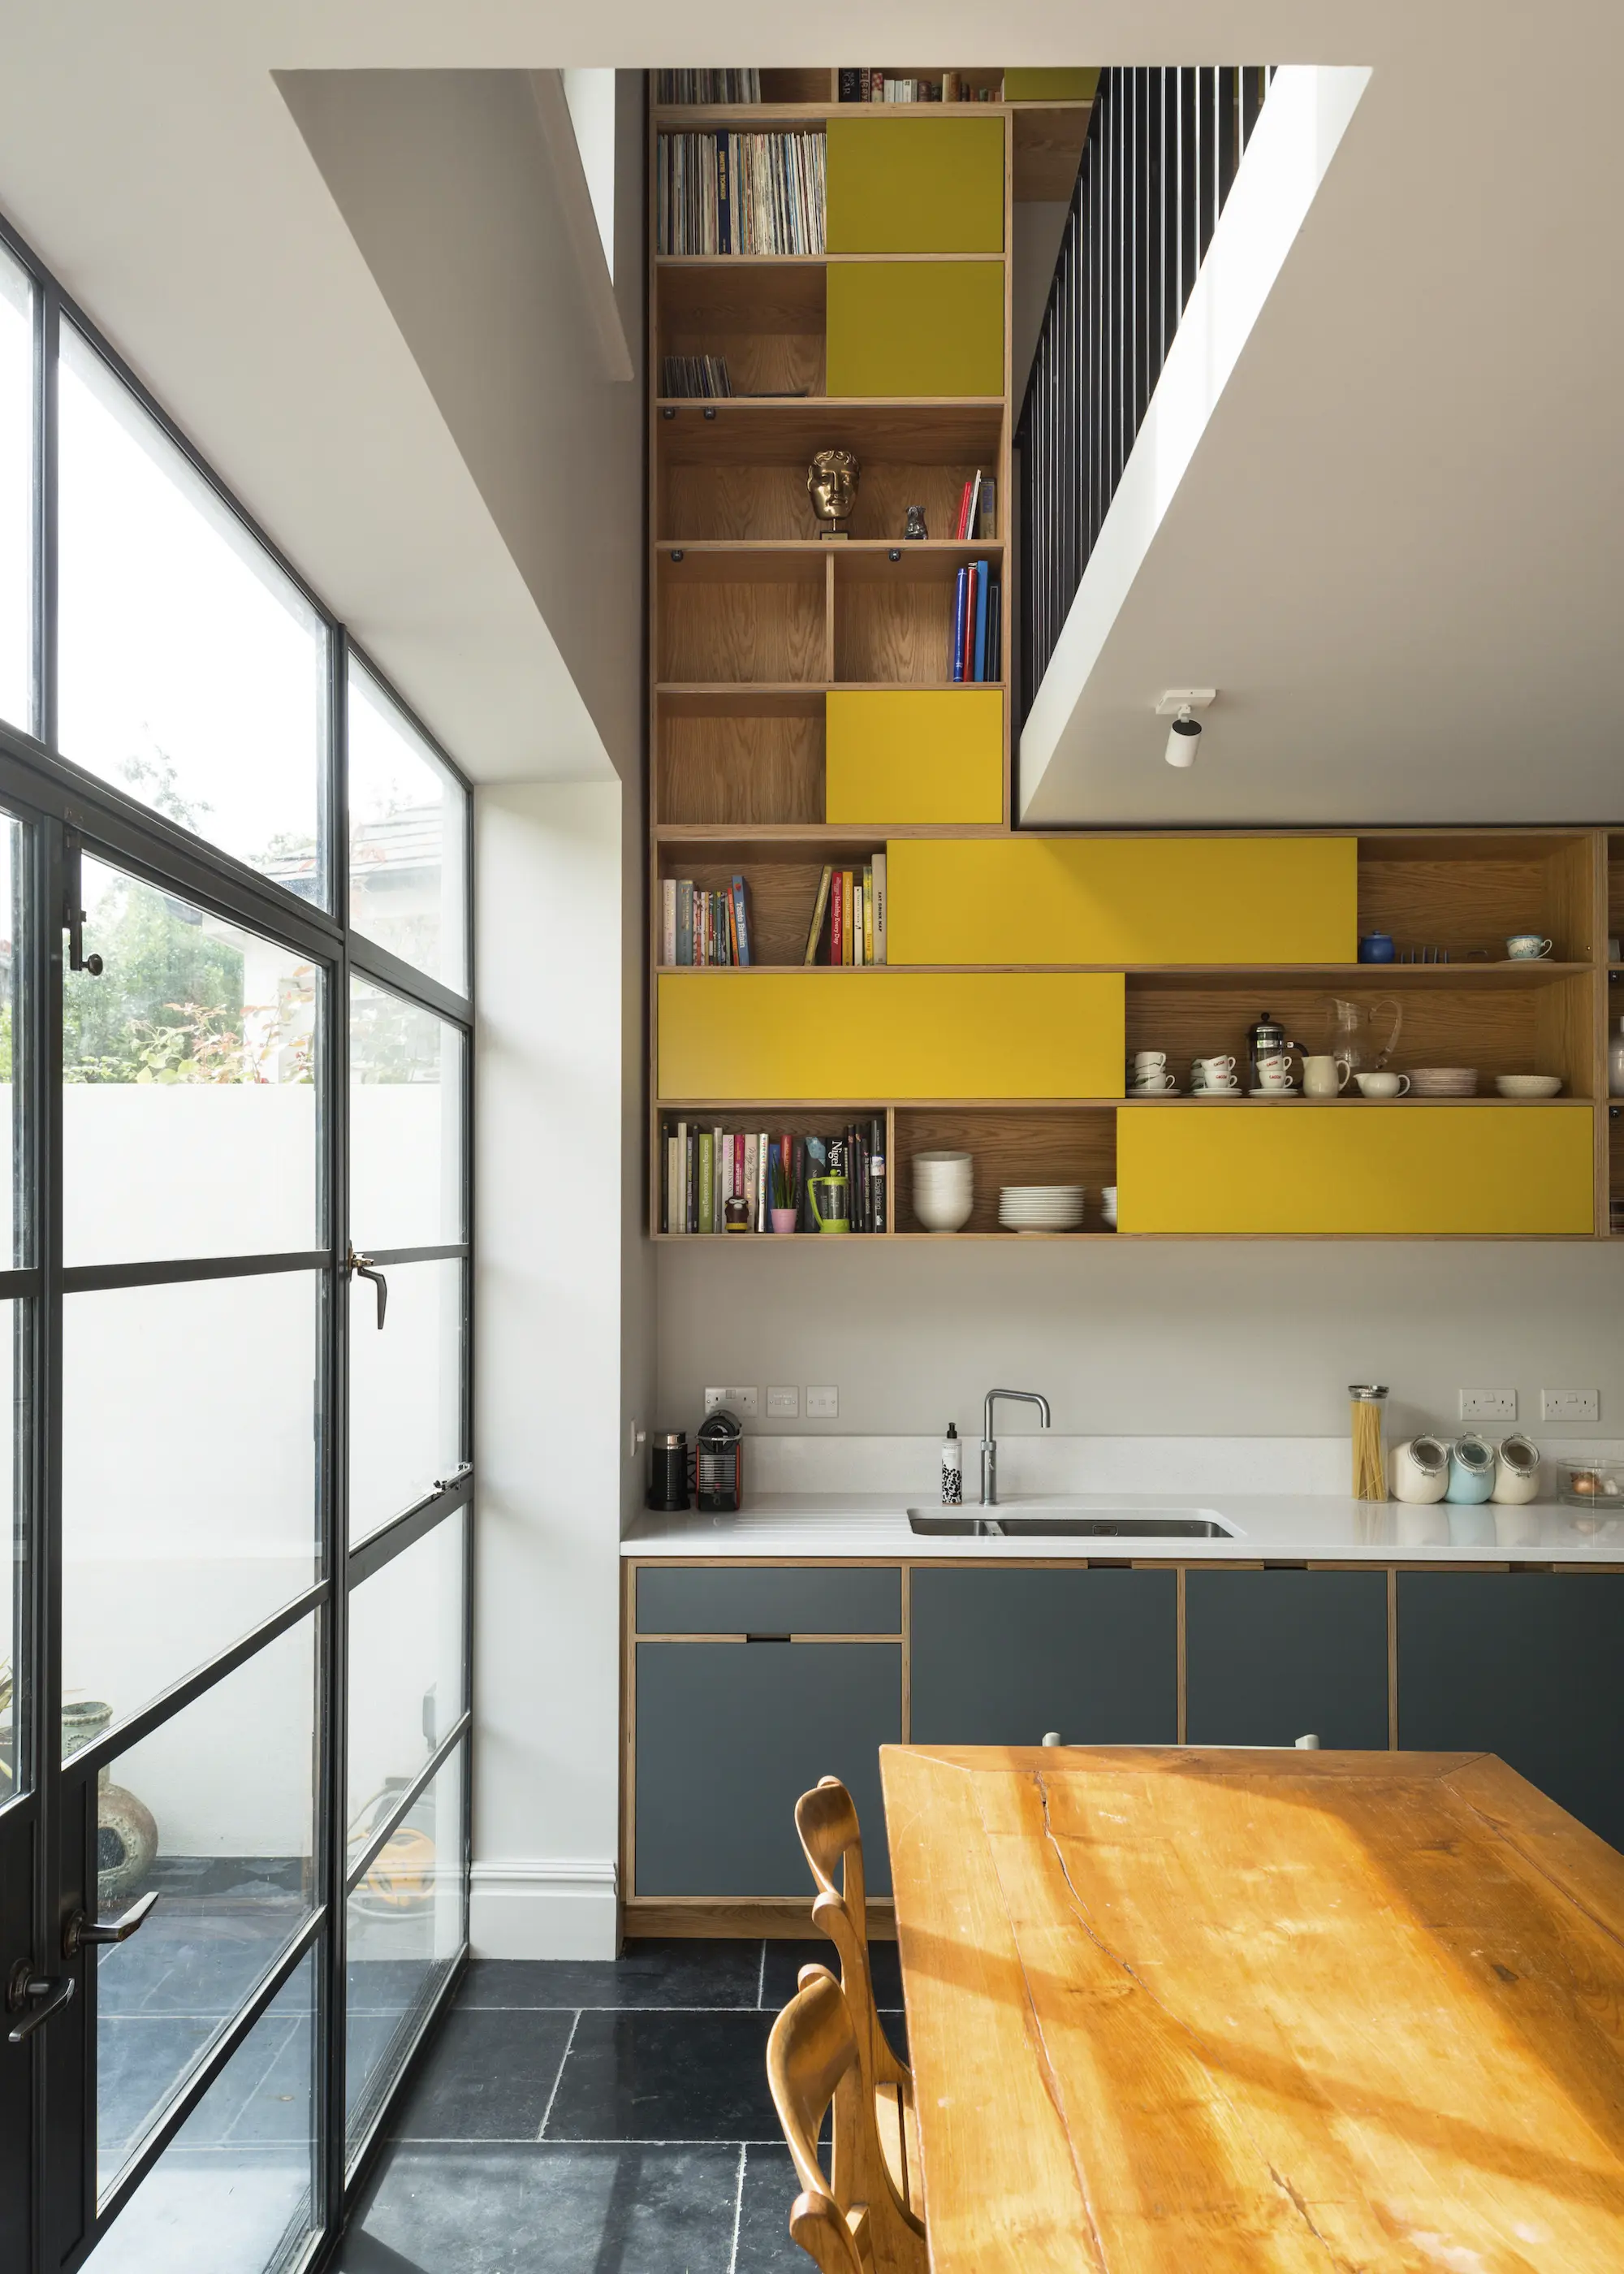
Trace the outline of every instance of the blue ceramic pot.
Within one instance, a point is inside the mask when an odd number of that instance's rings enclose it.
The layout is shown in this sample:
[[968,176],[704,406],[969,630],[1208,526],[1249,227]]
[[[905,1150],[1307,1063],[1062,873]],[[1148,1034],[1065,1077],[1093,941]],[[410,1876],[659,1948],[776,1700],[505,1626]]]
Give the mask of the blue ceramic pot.
[[1378,964],[1392,963],[1395,959],[1395,945],[1391,936],[1379,932],[1360,937],[1357,957],[1361,963]]

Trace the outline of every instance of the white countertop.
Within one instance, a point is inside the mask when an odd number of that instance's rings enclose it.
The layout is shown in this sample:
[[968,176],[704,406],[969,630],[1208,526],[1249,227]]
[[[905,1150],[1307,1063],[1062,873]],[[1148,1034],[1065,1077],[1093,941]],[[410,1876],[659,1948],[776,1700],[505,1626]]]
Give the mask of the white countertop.
[[[1594,1515],[1557,1504],[1463,1507],[1368,1503],[1324,1493],[1242,1494],[1224,1490],[1212,1494],[1079,1494],[1062,1495],[1064,1505],[1117,1513],[1185,1514],[1214,1517],[1230,1526],[1233,1538],[1057,1536],[999,1538],[913,1532],[906,1512],[920,1497],[894,1493],[766,1493],[752,1495],[745,1510],[735,1515],[645,1514],[621,1542],[623,1556],[838,1558],[1170,1562],[1182,1563],[1325,1561],[1357,1563],[1553,1562],[1624,1566],[1624,1506]],[[1010,1493],[1032,1510],[1056,1496]]]

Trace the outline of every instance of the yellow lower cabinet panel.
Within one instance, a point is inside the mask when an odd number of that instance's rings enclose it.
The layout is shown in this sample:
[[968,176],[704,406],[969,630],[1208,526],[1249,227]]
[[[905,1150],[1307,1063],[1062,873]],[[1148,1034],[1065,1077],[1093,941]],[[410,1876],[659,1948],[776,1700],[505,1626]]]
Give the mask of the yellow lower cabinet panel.
[[829,252],[998,252],[1004,250],[1005,128],[1003,117],[906,119],[858,117],[829,120],[827,130],[826,245]]
[[1004,265],[1000,260],[853,262],[831,260],[826,271],[827,393],[831,396],[995,396],[1003,394]]
[[1097,92],[1100,71],[1093,68],[1042,68],[1006,70],[1004,80],[1004,99],[1009,102],[1093,102]]
[[1001,688],[830,692],[826,698],[826,821],[879,827],[921,824],[998,824],[1004,812],[1004,696]]
[[1590,1233],[1593,1229],[1593,1111],[1584,1103],[1535,1108],[1504,1105],[1223,1103],[1212,1102],[1128,1108],[1117,1114],[1118,1221],[1123,1233],[1528,1236]]
[[1124,1050],[1124,983],[1117,975],[852,973],[810,968],[803,973],[666,972],[658,980],[658,1089],[661,1100],[752,1101],[1121,1097]]
[[1350,838],[1044,838],[1022,834],[1008,839],[903,840],[888,846],[888,941],[891,963],[1088,963],[1235,965],[1355,962],[1357,940],[1356,840]]

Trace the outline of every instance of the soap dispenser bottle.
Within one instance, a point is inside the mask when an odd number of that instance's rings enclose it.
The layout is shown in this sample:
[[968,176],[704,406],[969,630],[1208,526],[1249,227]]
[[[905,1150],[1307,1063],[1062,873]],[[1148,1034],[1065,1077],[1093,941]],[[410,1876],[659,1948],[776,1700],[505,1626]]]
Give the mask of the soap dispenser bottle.
[[941,1500],[944,1506],[955,1507],[962,1502],[962,1466],[961,1446],[955,1423],[950,1423],[941,1447]]

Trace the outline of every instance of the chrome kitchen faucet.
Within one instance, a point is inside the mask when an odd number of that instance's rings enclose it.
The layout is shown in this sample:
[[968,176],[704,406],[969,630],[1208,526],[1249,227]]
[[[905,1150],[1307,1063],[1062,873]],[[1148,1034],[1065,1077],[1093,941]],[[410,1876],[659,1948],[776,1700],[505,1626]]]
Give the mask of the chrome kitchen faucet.
[[1019,1389],[994,1389],[988,1391],[984,1403],[983,1433],[981,1449],[981,1506],[994,1507],[997,1504],[996,1477],[996,1446],[993,1433],[993,1412],[995,1401],[1001,1398],[1034,1404],[1040,1409],[1041,1427],[1046,1429],[1051,1426],[1050,1408],[1046,1398],[1040,1394]]

